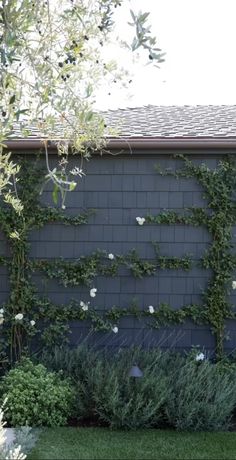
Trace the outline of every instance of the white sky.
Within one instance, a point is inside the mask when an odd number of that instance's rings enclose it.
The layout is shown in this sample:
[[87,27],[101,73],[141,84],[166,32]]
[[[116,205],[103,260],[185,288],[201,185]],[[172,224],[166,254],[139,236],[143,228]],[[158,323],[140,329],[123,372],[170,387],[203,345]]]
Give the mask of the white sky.
[[[150,11],[150,18],[153,34],[157,36],[157,44],[166,54],[166,62],[158,69],[151,66],[142,67],[138,66],[129,92],[134,93],[131,99],[126,96],[124,91],[117,90],[111,91],[111,96],[106,95],[109,91],[106,87],[98,93],[96,106],[102,109],[153,104],[159,105],[184,104],[236,104],[236,0],[131,0],[127,1],[127,10],[131,6],[134,11]],[[118,20],[120,34],[123,33],[125,21],[127,17],[120,9]]]

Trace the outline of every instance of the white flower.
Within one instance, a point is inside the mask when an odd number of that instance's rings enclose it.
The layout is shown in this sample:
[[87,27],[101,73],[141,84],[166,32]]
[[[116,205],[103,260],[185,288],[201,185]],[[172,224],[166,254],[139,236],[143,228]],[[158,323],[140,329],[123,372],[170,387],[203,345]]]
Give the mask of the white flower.
[[36,322],[33,320],[31,320],[30,323],[32,327],[35,326]]
[[16,230],[12,232],[11,232],[9,236],[11,237],[9,238],[16,239],[20,240],[20,235],[18,231]]
[[23,314],[21,313],[17,313],[19,314],[15,315],[15,320],[22,320],[23,318]]
[[4,309],[2,307],[0,310],[0,315],[3,315],[4,311]]
[[155,311],[153,306],[149,306],[148,309],[149,309],[149,313],[151,314],[155,313],[153,312]]
[[145,218],[140,217],[136,217],[136,220],[139,225],[143,225],[145,221]]
[[111,252],[108,256],[108,257],[110,260],[114,260],[115,257]]
[[95,297],[96,295],[97,289],[96,288],[92,288],[90,291],[90,295],[91,297]]
[[236,289],[236,281],[232,281],[232,289]]
[[61,207],[64,211],[66,208],[66,207],[63,203]]
[[85,175],[82,169],[76,166],[70,171],[71,174],[75,176],[78,175],[79,177],[83,177],[81,176]]
[[2,317],[0,317],[0,325],[2,325],[4,321],[4,318]]
[[200,353],[196,355],[195,359],[198,363],[198,361],[203,361],[205,359],[205,355],[202,353]]
[[83,311],[88,311],[89,306],[90,302],[84,303],[86,302],[81,301],[80,304],[81,307]]
[[112,329],[112,330],[115,334],[118,333],[118,327],[116,326],[115,325]]

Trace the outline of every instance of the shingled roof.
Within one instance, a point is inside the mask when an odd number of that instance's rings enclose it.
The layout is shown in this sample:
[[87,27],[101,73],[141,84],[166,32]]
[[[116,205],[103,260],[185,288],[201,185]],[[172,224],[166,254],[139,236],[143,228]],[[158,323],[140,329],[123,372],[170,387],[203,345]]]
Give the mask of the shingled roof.
[[[110,110],[101,113],[104,117],[108,128],[115,128],[117,134],[112,136],[108,135],[109,145],[112,148],[127,148],[127,142],[132,146],[138,148],[158,148],[175,147],[177,146],[186,148],[193,147],[214,147],[225,148],[232,147],[236,148],[236,105],[200,105],[192,106],[188,105],[178,106],[162,106],[146,105],[148,106]],[[25,140],[20,136],[16,125],[16,130],[7,144],[11,148],[31,148],[39,146],[41,137],[37,129],[32,128],[32,135]],[[60,125],[56,128],[60,132]]]
[[120,135],[124,137],[159,137],[163,138],[186,137],[211,137],[215,138],[230,137],[236,137],[236,105],[226,106],[204,105],[190,106],[186,105],[180,106],[161,106],[147,105],[149,106],[111,110],[103,113],[109,127],[118,127]]

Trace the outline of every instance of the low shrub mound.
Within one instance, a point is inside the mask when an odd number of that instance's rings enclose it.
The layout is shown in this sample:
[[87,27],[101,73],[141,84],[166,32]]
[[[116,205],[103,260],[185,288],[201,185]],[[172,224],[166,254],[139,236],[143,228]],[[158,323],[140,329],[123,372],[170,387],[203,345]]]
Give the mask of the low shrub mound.
[[[163,416],[163,409],[168,399],[169,395],[168,379],[164,372],[156,366],[145,368],[145,373],[142,378],[129,377],[127,374],[127,369],[123,368],[122,362],[116,363],[103,363],[99,362],[94,371],[93,379],[94,383],[92,398],[94,405],[94,410],[98,415],[99,419],[107,424],[112,428],[120,428],[131,429],[146,428],[158,425]],[[81,384],[78,385],[79,394],[81,395]]]
[[62,379],[60,375],[49,371],[41,364],[34,365],[29,359],[24,359],[14,368],[9,371],[3,378],[1,382],[1,396],[2,400],[7,399],[5,414],[5,418],[8,424],[15,427],[28,425],[31,426],[61,426],[66,425],[69,414],[70,415],[74,398],[74,392],[73,388],[68,380]]
[[[184,356],[170,351],[133,349],[123,350],[115,353],[99,352],[81,345],[75,350],[57,349],[52,353],[43,356],[44,364],[55,370],[63,369],[64,376],[72,377],[77,395],[75,413],[78,421],[82,422],[109,426],[113,428],[132,429],[169,426],[179,430],[198,431],[204,430],[208,431],[225,430],[229,425],[236,403],[235,366],[226,367],[212,362],[206,358],[204,354],[193,350],[189,355]],[[139,378],[129,377],[129,369],[136,362],[143,372],[143,377]]]
[[[1,383],[1,399],[7,398],[6,419],[11,426],[27,425],[34,426],[57,426],[69,423],[88,425],[107,426],[113,429],[130,429],[171,427],[183,431],[216,431],[228,429],[236,404],[236,366],[228,363],[214,363],[207,359],[205,355],[194,350],[186,356],[169,351],[154,350],[145,350],[134,348],[114,352],[102,350],[96,351],[91,348],[81,346],[74,350],[59,348],[42,355],[40,364],[35,364],[26,358],[4,376]],[[142,370],[141,377],[130,376],[130,370],[135,364]]]
[[207,360],[198,362],[188,359],[174,374],[171,384],[172,390],[169,394],[165,410],[169,424],[179,430],[198,431],[211,431],[224,430],[228,428],[230,423],[231,417],[236,404],[235,370],[234,373],[234,379],[231,372],[227,371],[223,372],[221,366],[212,363]]

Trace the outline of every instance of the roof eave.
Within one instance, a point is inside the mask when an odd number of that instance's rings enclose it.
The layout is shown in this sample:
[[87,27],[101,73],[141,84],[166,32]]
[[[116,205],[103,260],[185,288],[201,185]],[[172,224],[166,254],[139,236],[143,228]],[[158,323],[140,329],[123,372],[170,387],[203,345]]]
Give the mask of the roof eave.
[[[124,137],[122,138],[107,138],[107,144],[106,148],[110,150],[115,150],[120,149],[124,150],[141,149],[151,150],[166,149],[225,149],[236,148],[236,137],[231,138],[229,137],[220,138],[214,137],[175,137],[171,138],[165,137]],[[33,139],[12,139],[5,142],[5,144],[8,150],[35,150],[43,147],[43,141],[38,138]],[[48,146],[52,149],[56,149],[56,144],[50,141]]]
[[111,149],[131,149],[129,148],[140,149],[154,150],[163,149],[211,149],[215,149],[236,148],[236,138],[213,138],[207,137],[203,138],[189,137],[188,138],[178,137],[169,138],[165,137],[145,137],[139,138],[132,137],[119,139],[114,138],[108,140],[108,147]]

